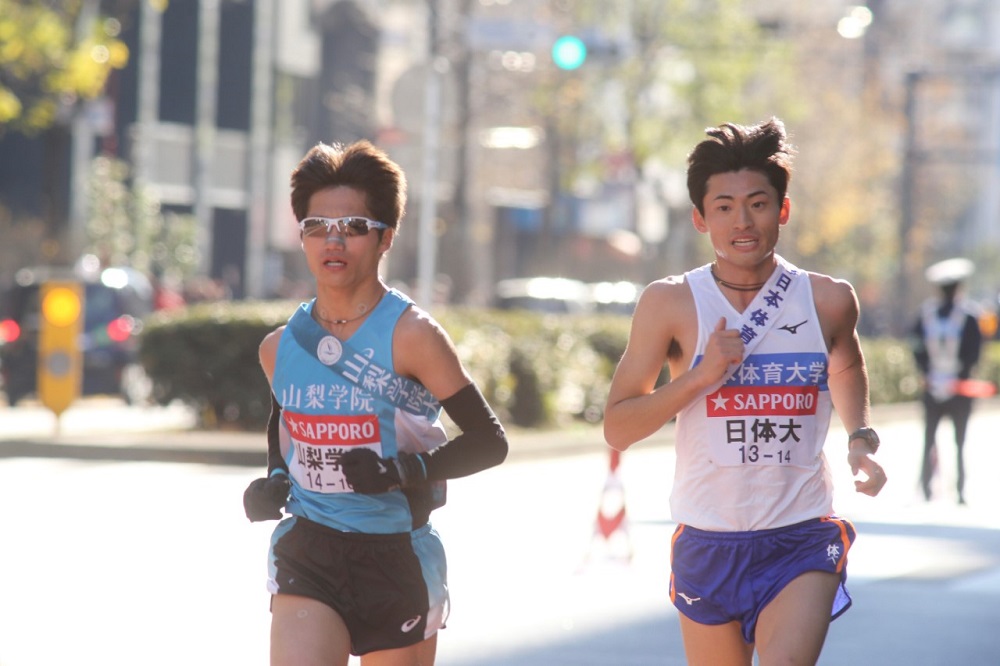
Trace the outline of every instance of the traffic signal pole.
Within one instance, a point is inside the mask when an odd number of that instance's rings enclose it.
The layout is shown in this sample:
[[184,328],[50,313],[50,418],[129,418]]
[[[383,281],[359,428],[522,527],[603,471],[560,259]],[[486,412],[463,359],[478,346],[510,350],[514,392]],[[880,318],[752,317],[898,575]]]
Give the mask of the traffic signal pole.
[[424,112],[422,172],[418,245],[418,302],[422,308],[431,309],[434,305],[434,290],[437,268],[437,236],[436,232],[437,210],[437,194],[439,178],[439,151],[440,143],[442,70],[447,63],[438,54],[438,0],[428,0],[428,61],[424,99]]

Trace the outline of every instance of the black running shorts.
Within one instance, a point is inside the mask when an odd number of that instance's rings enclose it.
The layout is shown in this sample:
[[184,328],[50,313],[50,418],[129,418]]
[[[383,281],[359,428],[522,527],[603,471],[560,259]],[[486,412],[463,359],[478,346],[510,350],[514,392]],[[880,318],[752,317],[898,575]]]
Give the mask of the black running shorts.
[[424,640],[428,613],[428,594],[420,563],[413,549],[411,533],[387,534],[345,533],[296,516],[290,530],[274,538],[271,555],[273,568],[271,586],[276,594],[292,594],[316,599],[333,608],[343,619],[351,636],[352,654],[360,655],[375,651],[409,646]]

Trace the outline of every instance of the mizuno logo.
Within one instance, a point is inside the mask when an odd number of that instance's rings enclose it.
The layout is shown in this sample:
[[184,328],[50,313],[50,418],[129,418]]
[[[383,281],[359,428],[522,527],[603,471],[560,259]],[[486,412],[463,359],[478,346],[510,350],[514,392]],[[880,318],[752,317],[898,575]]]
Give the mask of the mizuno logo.
[[783,326],[779,327],[779,330],[785,330],[792,334],[797,334],[797,329],[809,320],[805,320],[795,325],[789,325],[787,324]]
[[701,600],[701,597],[695,598],[691,598],[683,593],[679,592],[676,594],[681,597],[689,606],[693,605],[696,602]]
[[406,633],[412,631],[420,622],[423,616],[419,615],[415,617],[408,620],[401,625],[401,632]]

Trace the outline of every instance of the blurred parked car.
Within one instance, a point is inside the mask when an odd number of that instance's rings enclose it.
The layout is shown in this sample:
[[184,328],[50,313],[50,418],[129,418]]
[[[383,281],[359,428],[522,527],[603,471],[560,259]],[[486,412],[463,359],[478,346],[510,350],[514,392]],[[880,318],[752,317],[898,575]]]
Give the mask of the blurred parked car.
[[593,311],[593,306],[590,288],[582,281],[558,277],[507,278],[498,282],[495,289],[495,304],[498,309],[506,310],[521,309],[549,313],[584,313]]
[[633,282],[625,281],[617,282],[601,282],[590,284],[594,306],[597,312],[602,312],[632,316],[639,297],[645,286]]
[[636,283],[627,281],[586,283],[578,280],[559,277],[508,278],[498,282],[495,289],[495,304],[497,308],[506,310],[519,309],[550,313],[606,313],[626,315],[632,314],[644,286]]
[[[83,284],[85,293],[84,318],[80,340],[83,362],[81,395],[119,395],[129,404],[145,400],[149,392],[149,382],[137,361],[137,341],[145,318],[153,309],[153,290],[147,278],[139,272],[129,268],[107,268],[93,276],[71,276]],[[0,300],[0,374],[7,399],[12,407],[24,398],[36,394],[40,296],[40,284],[57,276],[49,269],[22,269],[16,275],[14,284]]]

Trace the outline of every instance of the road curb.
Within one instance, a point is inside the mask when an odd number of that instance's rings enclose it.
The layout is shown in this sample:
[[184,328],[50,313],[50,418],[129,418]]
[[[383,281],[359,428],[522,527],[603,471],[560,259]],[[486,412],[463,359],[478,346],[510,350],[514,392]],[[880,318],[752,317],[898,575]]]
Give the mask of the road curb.
[[[170,430],[158,429],[124,432],[120,430],[61,436],[43,435],[0,437],[0,458],[55,458],[116,461],[150,461],[255,467],[263,468],[266,464],[266,446],[264,433],[233,431],[209,431],[190,428]],[[510,452],[508,462],[609,451],[600,425],[578,425],[566,428],[547,430],[509,429]],[[915,402],[879,406],[872,407],[872,423],[877,428],[881,424],[921,418],[921,405]],[[671,422],[658,432],[632,447],[639,448],[674,446],[674,428]],[[1000,398],[978,400],[974,413],[1000,410]],[[831,425],[832,434],[841,427],[836,415]]]

